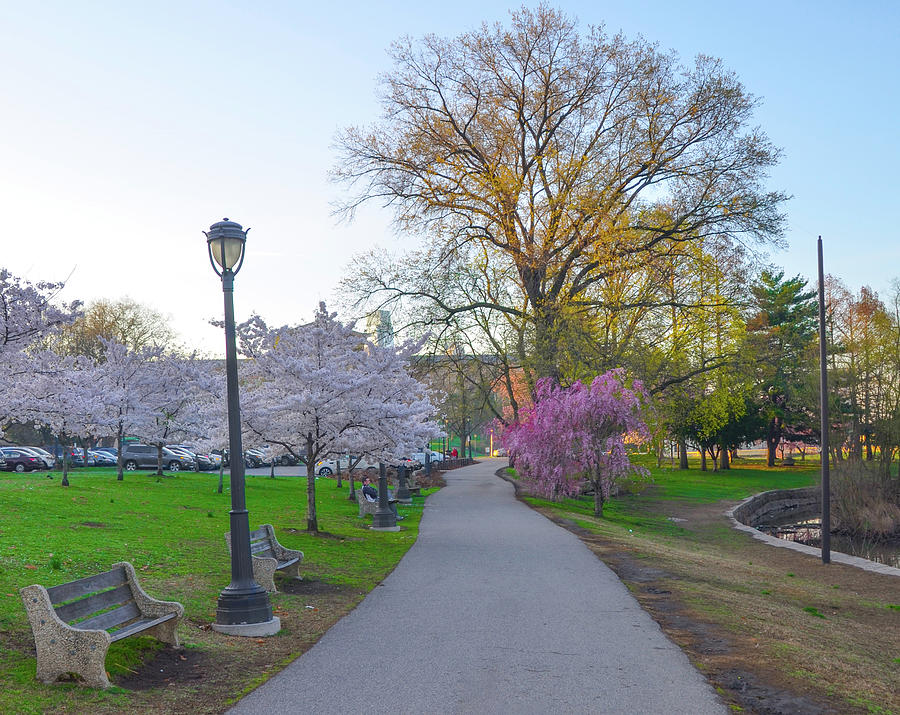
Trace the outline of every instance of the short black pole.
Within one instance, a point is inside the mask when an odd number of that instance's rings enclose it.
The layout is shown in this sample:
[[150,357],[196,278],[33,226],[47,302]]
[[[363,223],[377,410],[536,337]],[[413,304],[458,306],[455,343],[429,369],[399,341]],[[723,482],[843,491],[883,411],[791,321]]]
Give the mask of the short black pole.
[[823,256],[823,248],[821,235],[818,239],[819,322],[820,382],[820,400],[821,428],[820,449],[822,505],[821,534],[821,554],[822,562],[826,564],[830,563],[830,500],[829,425],[827,373],[827,344],[825,328],[825,310]]
[[372,529],[379,530],[397,530],[396,519],[389,505],[388,489],[385,464],[381,461],[379,468],[378,506],[373,517]]
[[412,504],[412,498],[408,487],[407,472],[407,467],[403,465],[398,468],[398,483],[399,481],[396,497],[399,502],[406,504]]
[[[231,459],[230,470],[231,501],[230,526],[232,548],[231,561],[232,581],[219,595],[216,621],[218,625],[230,626],[267,623],[273,620],[272,611],[267,592],[253,578],[249,533],[249,517],[245,501],[245,480],[243,459]],[[233,271],[224,269],[222,276],[225,308],[226,358],[226,374],[230,456],[243,455],[240,421],[233,294]]]

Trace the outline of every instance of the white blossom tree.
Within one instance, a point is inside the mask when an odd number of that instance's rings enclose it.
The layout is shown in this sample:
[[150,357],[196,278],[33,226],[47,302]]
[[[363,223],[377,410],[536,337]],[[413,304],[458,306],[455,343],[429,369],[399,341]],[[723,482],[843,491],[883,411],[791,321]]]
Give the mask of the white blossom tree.
[[[43,282],[33,283],[15,276],[5,269],[0,267],[0,389],[9,398],[3,402],[11,402],[12,386],[22,378],[33,374],[30,362],[24,351],[59,326],[72,321],[77,316],[81,303],[53,303],[64,284]],[[0,425],[16,416],[11,404],[5,404],[0,415]]]
[[52,302],[63,287],[63,283],[40,282],[35,284],[12,275],[8,270],[0,267],[0,363],[5,355],[21,351],[58,326],[74,320],[81,305],[80,301],[57,305]]
[[123,480],[123,461],[121,451],[124,436],[138,432],[148,419],[148,411],[152,409],[153,401],[159,390],[156,371],[150,366],[163,358],[163,350],[161,346],[132,349],[120,342],[100,338],[103,347],[104,361],[96,365],[94,371],[99,389],[96,398],[101,405],[98,427],[104,436],[114,436],[118,447],[117,468],[117,480]]
[[187,358],[174,355],[163,355],[147,364],[145,379],[149,382],[145,406],[133,427],[134,434],[150,445],[157,447],[157,474],[162,476],[163,458],[163,448],[170,443],[192,440],[206,432],[208,428],[203,410],[195,408],[208,388],[210,378],[198,363],[195,354]]
[[402,360],[399,353],[377,348],[349,326],[341,324],[321,302],[314,321],[307,325],[270,329],[258,315],[238,327],[242,351],[252,359],[245,367],[242,416],[248,430],[267,443],[280,445],[307,465],[307,529],[315,534],[318,530],[315,496],[315,464],[320,459],[340,455],[351,446],[356,446],[355,454],[367,455],[380,459],[401,455],[415,440],[411,426],[418,417],[426,417],[429,411],[421,401],[401,398],[400,393],[406,386],[414,394],[409,383],[401,382]]
[[[81,438],[85,447],[85,461],[87,457],[87,439],[96,436],[102,431],[104,405],[97,399],[98,389],[95,363],[85,356],[61,356],[51,351],[39,351],[28,355],[29,371],[17,377],[17,389],[7,408],[19,421],[27,421],[46,426],[59,436],[64,445],[69,439]],[[63,486],[69,486],[67,449],[63,449]]]

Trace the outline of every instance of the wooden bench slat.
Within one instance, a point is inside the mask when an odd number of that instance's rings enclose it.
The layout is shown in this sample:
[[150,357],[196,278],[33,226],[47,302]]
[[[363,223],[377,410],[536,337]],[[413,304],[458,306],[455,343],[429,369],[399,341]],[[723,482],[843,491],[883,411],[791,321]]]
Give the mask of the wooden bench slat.
[[264,528],[260,528],[250,532],[250,540],[268,539],[268,531]]
[[91,615],[115,605],[124,604],[133,600],[132,592],[129,584],[125,583],[117,588],[92,595],[88,597],[59,606],[55,610],[59,618],[67,623],[76,619]]
[[142,615],[136,603],[132,601],[120,607],[76,624],[73,627],[84,630],[106,630],[126,623]]
[[51,602],[54,605],[128,582],[124,567],[118,567],[108,571],[47,589]]
[[276,570],[280,570],[290,566],[300,561],[300,558],[294,558],[287,561],[278,562]]
[[252,554],[256,554],[265,551],[271,551],[272,547],[268,541],[252,543],[250,548]]
[[110,634],[113,642],[135,634],[176,617],[175,612],[153,619],[141,619],[122,628]]

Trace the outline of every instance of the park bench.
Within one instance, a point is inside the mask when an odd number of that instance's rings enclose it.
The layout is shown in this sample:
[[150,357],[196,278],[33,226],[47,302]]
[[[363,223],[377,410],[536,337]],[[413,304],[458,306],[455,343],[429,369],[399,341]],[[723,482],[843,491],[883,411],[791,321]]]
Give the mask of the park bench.
[[[371,502],[367,500],[361,489],[355,490],[357,502],[359,506],[359,518],[363,518],[365,515],[369,514],[374,516],[378,508],[378,501]],[[397,515],[396,506],[397,502],[396,498],[389,498],[389,504],[396,517]]]
[[180,603],[154,600],[139,585],[132,564],[119,561],[109,571],[48,588],[35,584],[20,589],[35,641],[37,657],[37,680],[52,684],[61,674],[74,673],[81,676],[87,685],[104,689],[110,687],[105,666],[106,653],[111,643],[133,635],[144,634],[175,646],[179,646],[176,628],[185,611]]
[[[274,581],[275,572],[281,572],[289,578],[300,580],[299,568],[304,556],[302,551],[284,548],[276,539],[273,526],[269,524],[265,524],[250,533],[250,545],[254,580],[267,591],[273,593],[277,591]],[[229,532],[224,535],[231,554],[231,533]]]

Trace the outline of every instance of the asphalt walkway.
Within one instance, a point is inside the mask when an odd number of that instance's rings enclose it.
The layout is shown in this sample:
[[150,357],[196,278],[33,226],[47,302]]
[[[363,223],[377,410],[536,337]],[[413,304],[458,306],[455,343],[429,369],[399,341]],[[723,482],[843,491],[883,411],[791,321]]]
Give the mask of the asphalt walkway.
[[418,540],[391,575],[304,655],[242,700],[230,713],[556,713],[703,714],[728,712],[706,681],[644,611],[616,576],[573,535],[515,500],[513,486],[493,474],[505,462],[491,459],[447,473],[448,487],[427,498]]

